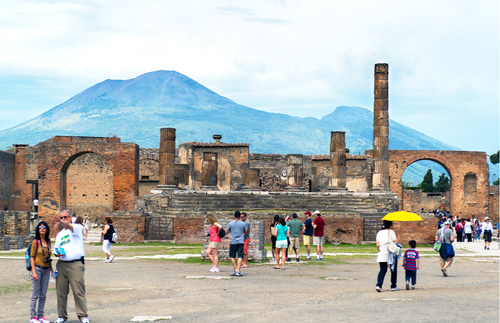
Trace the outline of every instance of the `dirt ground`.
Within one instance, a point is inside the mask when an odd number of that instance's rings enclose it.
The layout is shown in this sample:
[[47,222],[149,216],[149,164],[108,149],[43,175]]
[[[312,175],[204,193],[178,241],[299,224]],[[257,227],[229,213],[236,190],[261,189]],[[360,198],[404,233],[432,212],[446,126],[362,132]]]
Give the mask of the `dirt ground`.
[[[101,260],[87,261],[85,275],[90,322],[129,322],[133,317],[144,315],[172,316],[172,322],[226,322],[234,320],[242,322],[374,322],[499,322],[499,257],[457,257],[446,278],[441,275],[438,257],[421,257],[421,268],[417,275],[417,289],[408,291],[404,287],[404,270],[399,266],[398,281],[401,291],[390,292],[390,276],[386,276],[383,293],[375,292],[375,285],[379,267],[374,256],[363,258],[343,258],[344,264],[331,264],[312,262],[291,263],[286,270],[274,270],[271,263],[255,264],[243,270],[244,277],[218,280],[212,279],[191,279],[186,276],[206,276],[229,277],[233,267],[221,266],[221,273],[209,273],[210,265],[146,259],[116,259],[112,264],[105,264]],[[28,322],[31,286],[28,274],[21,259],[0,259],[1,278],[0,283],[0,322]],[[46,318],[55,321],[57,316],[55,284],[50,282],[46,307]],[[73,298],[70,292],[68,306],[69,322],[79,322],[75,314]]]

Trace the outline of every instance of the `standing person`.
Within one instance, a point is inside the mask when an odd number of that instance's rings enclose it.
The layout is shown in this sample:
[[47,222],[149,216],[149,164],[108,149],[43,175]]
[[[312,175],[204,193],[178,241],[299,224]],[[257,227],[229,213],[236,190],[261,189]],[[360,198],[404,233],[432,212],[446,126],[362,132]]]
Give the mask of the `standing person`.
[[[241,213],[239,211],[235,211],[235,219],[228,224],[226,232],[231,233],[231,239],[230,243],[229,256],[234,269],[234,271],[230,276],[243,277],[243,275],[240,271],[242,260],[244,257],[244,236],[246,233],[246,226],[244,222],[240,221],[241,217]],[[236,262],[236,256],[238,259]]]
[[415,289],[416,282],[416,278],[417,270],[419,270],[419,263],[420,263],[418,251],[415,250],[416,246],[416,241],[412,240],[409,243],[410,248],[405,251],[403,262],[403,267],[405,270],[406,290],[410,290],[410,281],[411,283],[411,290]]
[[463,230],[463,226],[462,219],[459,219],[457,222],[456,227],[455,225],[455,230],[457,234],[457,242],[462,242]]
[[478,240],[479,241],[480,241],[481,231],[482,233],[481,226],[478,220],[475,220],[474,227],[473,226],[474,232],[474,241]]
[[447,277],[447,268],[451,265],[453,261],[453,257],[448,257],[446,250],[446,245],[451,244],[456,240],[452,232],[451,226],[451,222],[448,221],[443,224],[443,227],[436,232],[435,241],[437,241],[442,237],[442,245],[440,249],[440,257],[441,261],[440,263],[443,276]]
[[113,220],[109,217],[105,217],[105,224],[104,228],[102,232],[103,236],[103,245],[102,249],[105,253],[107,258],[104,262],[106,263],[110,263],[114,260],[115,256],[110,253],[110,251],[112,243],[112,237],[114,230],[114,228],[112,224]]
[[473,227],[471,221],[470,223],[470,219],[466,219],[466,222],[464,226],[464,230],[463,231],[467,240],[467,242],[472,242]]
[[313,213],[316,217],[312,225],[313,225],[314,230],[313,243],[316,247],[316,253],[317,255],[315,261],[322,261],[323,259],[323,253],[324,233],[324,229],[325,223],[321,215],[319,210],[317,210]]
[[485,217],[485,222],[482,227],[483,234],[485,243],[485,245],[484,249],[490,250],[490,244],[492,240],[492,236],[493,228],[491,223],[489,217]]
[[[32,243],[30,256],[31,266],[31,275],[32,289],[30,305],[30,314],[31,318],[30,323],[51,323],[44,318],[44,309],[49,281],[50,276],[53,275],[53,271],[51,255],[50,229],[47,223],[42,221],[37,224],[35,239]],[[37,300],[38,302],[38,311],[37,308]]]
[[[290,240],[290,238],[287,234],[287,245],[288,247],[286,249],[286,262],[291,262],[291,260],[289,256],[289,249],[291,245]],[[286,215],[285,220],[286,226],[289,226],[290,216],[288,215]]]
[[306,218],[304,225],[305,230],[303,234],[303,241],[307,251],[307,255],[306,260],[310,260],[310,251],[311,237],[313,236],[314,228],[312,225],[311,212],[307,210],[304,214]]
[[33,201],[33,204],[34,212],[38,212],[38,207],[39,201],[36,197]]
[[241,214],[241,221],[245,223],[246,227],[246,232],[244,236],[244,258],[241,267],[246,268],[248,267],[248,254],[250,239],[250,231],[251,229],[249,221],[246,213],[244,212],[242,213]]
[[277,224],[279,224],[279,215],[274,215],[273,221],[272,222],[270,226],[271,235],[272,251],[272,261],[275,261],[276,259],[276,237],[274,234],[274,229]]
[[292,247],[295,252],[296,256],[296,262],[300,261],[299,253],[300,243],[300,235],[304,230],[304,224],[300,221],[297,219],[297,215],[298,214],[294,213],[292,215],[292,219],[289,223],[288,225],[290,229],[290,233],[289,233],[291,244]]
[[90,229],[90,222],[88,216],[85,216],[85,219],[83,224],[84,228],[83,234],[84,236],[84,241],[86,241],[88,237],[88,233]]
[[76,224],[71,224],[71,212],[68,210],[63,210],[54,220],[55,224],[62,226],[62,230],[57,234],[55,242],[55,248],[63,252],[54,255],[59,258],[56,268],[58,272],[56,282],[58,313],[59,318],[54,323],[63,323],[67,322],[67,299],[70,284],[74,297],[76,314],[82,323],[89,323],[85,294],[84,267],[84,261],[83,226]]
[[212,272],[220,272],[218,264],[219,259],[218,258],[218,249],[220,245],[221,241],[219,234],[220,229],[222,229],[222,225],[218,221],[218,219],[213,215],[211,214],[207,216],[207,219],[210,224],[209,232],[210,236],[210,243],[207,249],[206,253],[212,262],[213,266],[209,271]]
[[288,247],[287,239],[289,236],[289,229],[284,218],[279,218],[279,224],[275,226],[274,230],[274,234],[277,238],[276,244],[277,252],[276,260],[278,265],[273,267],[275,269],[280,269],[280,251],[282,252],[281,256],[282,258],[281,265],[281,269],[285,270],[285,251]]
[[[382,228],[376,235],[376,242],[378,250],[377,262],[379,263],[380,268],[377,280],[376,288],[377,292],[382,292],[382,288],[384,280],[387,270],[389,267],[389,247],[391,243],[396,243],[398,240],[395,233],[392,229],[392,221],[384,220]],[[395,291],[399,290],[397,286],[397,260],[393,268],[394,268],[391,272],[391,290]]]

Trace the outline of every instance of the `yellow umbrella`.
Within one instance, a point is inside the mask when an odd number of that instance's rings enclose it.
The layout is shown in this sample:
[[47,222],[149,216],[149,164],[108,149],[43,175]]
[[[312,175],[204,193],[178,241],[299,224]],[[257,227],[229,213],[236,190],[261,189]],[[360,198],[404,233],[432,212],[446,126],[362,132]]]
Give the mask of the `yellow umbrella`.
[[419,215],[412,213],[404,211],[396,211],[398,212],[393,212],[388,214],[382,218],[382,220],[395,221],[421,221],[423,220]]

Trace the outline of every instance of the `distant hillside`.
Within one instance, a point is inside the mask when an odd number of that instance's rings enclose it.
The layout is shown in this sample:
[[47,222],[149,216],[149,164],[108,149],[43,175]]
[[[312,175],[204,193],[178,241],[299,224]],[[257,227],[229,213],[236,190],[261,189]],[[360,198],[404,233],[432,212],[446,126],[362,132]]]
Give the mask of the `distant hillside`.
[[[346,131],[346,145],[354,155],[372,147],[373,113],[365,108],[344,106],[338,107],[331,113],[319,119],[311,117],[305,118],[295,117],[284,114],[266,112],[243,106],[219,95],[186,76],[174,71],[157,71],[141,75],[131,80],[107,80],[91,87],[65,102],[34,118],[9,129],[0,131],[0,147],[4,148],[16,143],[23,143],[32,145],[56,135],[115,136],[122,138],[122,142],[134,142],[143,147],[159,147],[159,130],[163,127],[172,127],[177,129],[177,142],[194,141],[212,141],[212,134],[222,134],[222,142],[246,142],[251,144],[251,151],[257,153],[280,153],[325,154],[329,153],[330,131]],[[457,148],[446,144],[391,120],[390,125],[390,149],[402,149],[459,150]]]

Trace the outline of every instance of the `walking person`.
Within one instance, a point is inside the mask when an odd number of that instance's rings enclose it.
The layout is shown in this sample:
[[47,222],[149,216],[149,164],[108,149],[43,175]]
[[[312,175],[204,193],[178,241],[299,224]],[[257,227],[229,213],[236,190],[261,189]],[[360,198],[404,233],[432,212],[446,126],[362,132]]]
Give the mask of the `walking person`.
[[412,239],[409,243],[410,248],[406,250],[404,255],[403,262],[403,267],[405,271],[406,291],[410,289],[410,282],[411,284],[411,290],[415,289],[416,282],[416,278],[417,270],[419,270],[419,266],[420,260],[418,251],[415,250],[416,246],[416,241]]
[[438,241],[440,237],[442,240],[442,245],[440,249],[440,257],[441,261],[440,263],[441,269],[443,276],[448,277],[447,269],[452,265],[454,256],[452,256],[448,253],[447,249],[451,248],[446,246],[451,244],[456,240],[452,232],[451,225],[451,221],[446,221],[443,225],[443,227],[436,232],[435,241]]
[[220,229],[222,229],[222,225],[218,221],[218,219],[213,215],[211,214],[207,216],[207,219],[210,224],[209,232],[210,238],[210,243],[207,249],[206,253],[209,258],[212,261],[213,267],[208,271],[213,272],[220,272],[218,264],[219,261],[218,256],[218,249],[220,245],[221,241],[219,234]]
[[112,224],[113,220],[109,217],[105,217],[105,224],[104,228],[102,232],[103,236],[103,246],[102,248],[105,253],[107,258],[104,262],[106,263],[110,263],[114,260],[115,256],[110,253],[110,251],[112,243],[112,236],[114,232],[114,228]]
[[323,259],[323,252],[324,234],[324,230],[325,222],[321,216],[320,212],[321,211],[317,210],[313,213],[316,217],[312,225],[313,225],[314,230],[313,239],[313,243],[316,247],[316,253],[317,255],[315,261],[322,261]]
[[[234,271],[230,276],[242,277],[244,276],[240,271],[242,260],[244,257],[244,236],[246,233],[246,227],[245,223],[241,221],[241,214],[239,211],[235,211],[235,220],[231,221],[228,225],[226,231],[231,234],[231,239],[230,243],[229,256],[234,269]],[[236,257],[238,259],[236,262]]]
[[274,215],[273,221],[272,222],[270,226],[271,235],[272,251],[272,261],[276,261],[276,237],[274,234],[274,230],[275,226],[279,224],[279,215]]
[[485,245],[484,249],[490,250],[490,244],[492,240],[492,238],[493,228],[491,223],[489,217],[485,217],[485,222],[482,227],[482,229],[484,237]]
[[291,244],[291,246],[295,252],[296,258],[296,262],[300,262],[299,252],[300,244],[300,235],[304,230],[304,224],[300,221],[297,218],[297,214],[293,212],[292,216],[292,220],[289,222],[288,226],[290,229],[289,237]]
[[58,314],[59,318],[54,323],[66,323],[68,318],[67,311],[67,299],[70,285],[73,292],[76,314],[82,323],[89,323],[85,293],[84,269],[84,261],[83,226],[71,223],[71,213],[68,209],[60,212],[59,217],[54,218],[55,225],[62,226],[62,230],[57,234],[55,242],[55,248],[60,252],[54,255],[59,258],[56,267],[58,274],[56,280]]
[[[390,256],[389,247],[391,243],[396,243],[398,240],[395,233],[392,229],[393,222],[391,221],[384,220],[382,228],[376,235],[376,242],[378,250],[377,262],[379,263],[380,268],[377,280],[376,289],[377,292],[382,292],[382,288],[384,280],[387,270],[389,267],[389,258]],[[395,291],[399,290],[397,286],[397,259],[393,266],[391,266],[391,290]]]
[[280,251],[281,253],[281,269],[285,270],[285,264],[286,250],[288,246],[287,238],[289,237],[289,229],[284,218],[279,218],[279,224],[275,226],[274,230],[274,234],[277,238],[276,245],[277,253],[276,258],[277,266],[273,267],[275,269],[280,269]]
[[248,257],[250,238],[250,233],[251,227],[246,213],[244,212],[242,213],[241,214],[241,221],[245,223],[246,227],[246,232],[244,236],[244,257],[242,263],[242,268],[247,268],[248,266]]
[[310,250],[311,240],[314,232],[314,228],[312,225],[311,212],[307,210],[304,214],[306,218],[305,222],[304,223],[304,227],[305,229],[303,233],[303,239],[304,247],[305,245],[307,251],[307,255],[306,260],[310,260]]
[[[35,239],[32,243],[30,256],[31,268],[31,278],[32,288],[30,304],[30,323],[50,323],[50,321],[45,319],[44,314],[44,309],[50,276],[54,273],[52,265],[51,253],[50,229],[47,223],[41,220],[36,227]],[[37,301],[38,303],[38,310],[37,307]]]
[[470,219],[466,219],[466,223],[465,223],[463,231],[467,240],[467,242],[472,242],[473,227],[471,222]]

